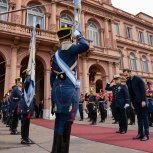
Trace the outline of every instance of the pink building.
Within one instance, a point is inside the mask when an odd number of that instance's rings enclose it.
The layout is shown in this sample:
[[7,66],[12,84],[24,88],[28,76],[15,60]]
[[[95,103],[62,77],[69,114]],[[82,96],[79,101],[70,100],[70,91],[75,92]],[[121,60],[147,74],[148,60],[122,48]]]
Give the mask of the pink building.
[[[128,68],[132,69],[134,73],[139,75],[146,79],[153,80],[153,17],[147,15],[142,12],[136,15],[136,16],[123,11],[112,6],[111,0],[82,0],[82,10],[81,14],[82,32],[89,41],[90,45],[90,52],[84,55],[79,57],[79,77],[81,81],[81,92],[85,93],[88,91],[90,86],[94,86],[98,92],[102,88],[104,88],[107,81],[113,78],[114,73],[122,73],[122,68]],[[66,23],[73,24],[73,6],[71,2],[58,2],[58,0],[52,0],[54,3],[37,8],[34,8],[27,10],[0,16],[0,99],[2,99],[3,95],[8,91],[15,82],[15,78],[21,75],[23,70],[26,69],[28,61],[28,50],[32,27],[35,21],[41,27],[37,30],[36,71],[36,94],[37,102],[44,101],[44,118],[50,118],[50,56],[56,51],[58,44],[58,40],[56,34],[56,30],[62,25]],[[39,4],[44,4],[52,1],[50,0],[0,0],[0,12],[19,9]]]

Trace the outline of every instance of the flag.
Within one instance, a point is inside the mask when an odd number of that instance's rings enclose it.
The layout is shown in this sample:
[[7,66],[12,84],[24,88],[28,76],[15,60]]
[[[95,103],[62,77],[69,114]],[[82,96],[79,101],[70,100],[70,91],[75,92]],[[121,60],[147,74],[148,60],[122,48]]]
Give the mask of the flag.
[[[32,76],[30,77],[30,81],[29,84],[28,89],[25,90],[24,88],[24,98],[27,105],[29,107],[33,100],[35,95],[35,60],[36,44],[36,31],[34,26],[32,33],[31,39],[29,47],[29,51],[30,55],[29,57],[28,66],[27,68],[28,72],[27,71],[28,75]],[[26,81],[26,78],[24,83],[26,83],[27,79]]]

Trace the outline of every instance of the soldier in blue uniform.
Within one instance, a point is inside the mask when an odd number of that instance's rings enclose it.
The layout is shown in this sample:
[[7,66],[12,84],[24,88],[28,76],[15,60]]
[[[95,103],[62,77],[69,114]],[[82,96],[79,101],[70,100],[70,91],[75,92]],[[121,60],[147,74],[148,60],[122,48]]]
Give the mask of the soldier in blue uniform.
[[51,85],[52,91],[52,113],[53,115],[55,111],[56,118],[55,120],[54,139],[51,153],[68,153],[69,151],[69,145],[71,129],[72,124],[76,114],[79,102],[79,91],[78,93],[79,84],[75,76],[76,76],[76,63],[78,54],[84,53],[84,52],[88,51],[89,47],[88,43],[87,42],[83,37],[81,33],[77,30],[74,31],[74,35],[76,38],[78,42],[78,44],[72,44],[72,30],[71,26],[66,28],[60,28],[57,33],[58,36],[60,41],[60,46],[55,54],[52,59]]
[[19,134],[17,131],[18,122],[19,118],[19,104],[21,100],[23,92],[22,94],[22,79],[20,78],[18,78],[15,80],[16,84],[13,88],[12,91],[12,100],[11,107],[12,119],[11,134],[16,135],[14,134]]
[[79,106],[80,120],[78,121],[83,121],[84,117],[83,116],[83,108],[84,100],[84,96],[85,95],[81,94],[79,100]]
[[7,121],[7,95],[6,93],[4,97],[3,97],[2,110],[3,116],[2,121],[5,125]]
[[114,77],[115,85],[109,85],[111,84],[107,83],[105,90],[110,91],[112,91],[113,95],[113,98],[112,103],[113,109],[115,109],[116,114],[117,112],[119,123],[119,130],[115,132],[117,133],[124,134],[127,132],[128,123],[125,109],[129,106],[130,100],[128,89],[126,85],[121,84],[121,76],[119,75],[114,75]]
[[107,106],[106,101],[105,94],[103,90],[101,90],[100,95],[98,99],[98,107],[100,112],[101,118],[100,122],[105,122],[105,120],[107,116]]
[[127,84],[130,95],[130,99],[133,105],[137,116],[138,122],[138,135],[132,139],[140,139],[142,141],[147,141],[149,138],[149,130],[148,113],[147,102],[146,95],[146,91],[145,84],[141,77],[137,76],[138,75],[133,75],[131,74],[131,70],[127,69],[124,69],[123,72],[127,80],[126,84]]
[[88,105],[89,111],[91,115],[91,125],[96,125],[97,121],[97,115],[98,101],[97,101],[95,89],[92,87],[90,89],[89,100],[89,104]]
[[[20,107],[21,119],[21,144],[32,144],[32,142],[29,138],[29,133],[30,121],[30,117],[32,109],[33,104],[32,103],[28,106],[26,103],[25,99],[23,98],[20,103]],[[28,92],[29,86],[32,80],[31,81],[31,77],[28,73],[28,70],[27,69],[22,72],[25,74],[24,87],[23,87],[26,93]]]

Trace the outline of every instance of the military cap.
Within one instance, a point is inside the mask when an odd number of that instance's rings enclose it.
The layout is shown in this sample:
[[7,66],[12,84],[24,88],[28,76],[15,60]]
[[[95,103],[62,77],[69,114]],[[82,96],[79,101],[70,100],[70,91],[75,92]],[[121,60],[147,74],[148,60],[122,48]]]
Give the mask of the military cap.
[[118,74],[116,74],[115,76],[114,74],[114,79],[120,79],[122,77]]
[[22,83],[22,78],[21,77],[17,77],[15,80],[16,84],[18,80],[20,82]]
[[72,36],[72,28],[70,27],[61,27],[63,28],[59,28],[57,32],[58,37],[60,41],[64,40],[65,39],[70,39]]
[[29,69],[25,69],[22,73],[23,74],[26,76],[30,76],[30,72],[29,74],[30,70]]

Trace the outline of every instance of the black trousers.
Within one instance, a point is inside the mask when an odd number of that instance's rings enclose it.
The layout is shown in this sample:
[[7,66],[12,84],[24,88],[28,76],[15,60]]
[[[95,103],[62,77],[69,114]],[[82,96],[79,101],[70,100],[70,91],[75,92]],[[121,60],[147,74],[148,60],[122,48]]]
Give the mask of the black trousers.
[[148,137],[149,133],[149,128],[148,115],[148,111],[147,107],[142,108],[141,105],[141,103],[136,103],[134,104],[136,115],[137,115],[138,125],[138,134],[139,134],[143,137],[145,135],[147,135]]
[[17,130],[18,122],[18,118],[17,111],[15,111],[13,115],[12,120],[11,130],[12,132],[16,132]]
[[153,123],[153,112],[149,112],[148,115],[149,125],[152,125]]
[[79,108],[80,118],[83,119],[84,118],[83,115],[83,104],[79,104]]
[[22,114],[21,117],[21,135],[22,139],[27,140],[29,137],[29,132],[30,122],[30,118],[27,118],[28,115],[26,114]]
[[97,110],[95,110],[91,112],[91,115],[92,123],[96,123],[97,121]]
[[117,107],[116,110],[117,115],[118,117],[117,116],[119,123],[119,130],[122,131],[127,131],[128,126],[128,122],[125,108],[123,108]]

